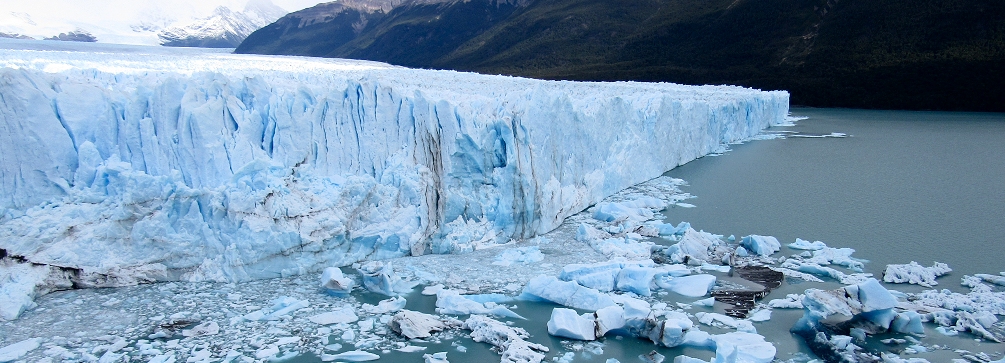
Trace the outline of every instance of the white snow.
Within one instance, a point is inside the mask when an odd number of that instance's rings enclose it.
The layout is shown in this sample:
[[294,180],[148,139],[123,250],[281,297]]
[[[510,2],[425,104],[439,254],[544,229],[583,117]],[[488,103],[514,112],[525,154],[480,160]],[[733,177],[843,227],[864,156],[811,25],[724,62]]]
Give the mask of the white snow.
[[213,19],[205,19],[224,11],[231,12],[232,21],[239,20],[240,25],[251,28],[239,35],[247,36],[250,32],[274,21],[291,9],[285,10],[277,7],[268,1],[226,0],[210,1],[180,0],[150,0],[144,1],[108,0],[95,3],[87,3],[65,0],[48,0],[42,1],[4,3],[4,12],[0,14],[0,32],[25,35],[38,39],[42,39],[71,31],[85,31],[95,36],[98,42],[124,44],[159,45],[158,33],[168,28],[179,27],[204,28],[200,33],[209,36],[213,27]]
[[[128,281],[238,281],[320,271],[324,268],[412,254],[458,252],[552,231],[567,217],[613,194],[715,150],[719,144],[747,138],[766,126],[782,122],[788,110],[788,94],[722,86],[681,86],[672,84],[555,82],[441,71],[411,70],[371,62],[146,50],[142,48],[103,52],[42,51],[46,44],[0,50],[5,143],[0,143],[0,247],[33,263],[74,268],[98,281]],[[59,49],[91,49],[84,45],[60,45]]]

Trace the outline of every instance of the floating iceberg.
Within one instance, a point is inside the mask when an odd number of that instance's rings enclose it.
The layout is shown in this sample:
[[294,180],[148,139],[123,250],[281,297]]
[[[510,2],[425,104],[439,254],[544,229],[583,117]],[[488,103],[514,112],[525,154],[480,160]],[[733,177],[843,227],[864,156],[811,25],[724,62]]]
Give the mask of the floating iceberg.
[[320,271],[323,267],[408,255],[457,252],[548,232],[570,216],[627,187],[651,179],[676,166],[716,150],[719,145],[751,137],[765,127],[783,122],[788,110],[788,94],[725,86],[684,86],[669,84],[556,82],[441,71],[413,70],[373,62],[219,54],[164,54],[19,50],[1,49],[0,54],[0,135],[0,148],[0,249],[33,263],[75,271],[73,278],[86,282],[88,276],[114,285],[154,281],[238,281]]
[[548,332],[550,335],[568,338],[578,340],[584,340],[591,341],[597,339],[596,325],[595,322],[579,315],[575,310],[563,308],[555,308],[552,312],[551,316],[547,324]]
[[323,272],[321,276],[321,287],[327,291],[334,294],[347,294],[352,291],[353,284],[353,280],[344,276],[340,268],[336,267],[328,267]]
[[904,283],[915,284],[927,287],[931,287],[938,284],[935,278],[947,274],[952,271],[947,264],[943,263],[935,262],[932,267],[926,267],[919,265],[916,261],[912,261],[908,264],[901,264],[903,265],[893,264],[887,265],[883,278],[884,282],[897,283]]
[[545,357],[545,353],[550,350],[542,345],[526,341],[530,336],[523,328],[511,327],[503,323],[481,315],[473,315],[463,322],[463,328],[471,331],[470,337],[476,342],[484,342],[494,346],[497,351],[501,352],[501,363],[540,363]]
[[525,287],[521,295],[526,298],[550,301],[565,306],[580,309],[596,311],[602,308],[615,305],[614,300],[608,295],[597,290],[582,286],[573,281],[566,282],[550,276],[539,276],[530,280]]
[[441,331],[447,329],[448,325],[435,316],[418,312],[407,310],[403,310],[395,315],[388,324],[392,330],[409,339],[424,338],[430,337],[432,332]]
[[780,242],[776,238],[771,236],[749,235],[741,239],[740,245],[750,251],[760,256],[768,256],[780,250],[781,246]]

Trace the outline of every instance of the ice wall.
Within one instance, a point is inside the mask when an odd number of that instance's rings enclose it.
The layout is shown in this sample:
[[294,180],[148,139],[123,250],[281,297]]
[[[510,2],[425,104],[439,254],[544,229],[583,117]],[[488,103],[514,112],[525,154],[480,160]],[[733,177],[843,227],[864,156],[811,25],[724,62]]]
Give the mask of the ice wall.
[[0,49],[0,249],[25,261],[73,270],[77,286],[102,286],[175,279],[233,281],[300,273],[365,260],[412,254],[457,252],[547,232],[567,217],[613,193],[715,150],[721,144],[748,138],[769,125],[780,123],[788,112],[788,94],[722,86],[691,87],[670,84],[553,82],[452,72],[405,69],[371,62],[214,54],[146,54],[141,51],[110,53]]

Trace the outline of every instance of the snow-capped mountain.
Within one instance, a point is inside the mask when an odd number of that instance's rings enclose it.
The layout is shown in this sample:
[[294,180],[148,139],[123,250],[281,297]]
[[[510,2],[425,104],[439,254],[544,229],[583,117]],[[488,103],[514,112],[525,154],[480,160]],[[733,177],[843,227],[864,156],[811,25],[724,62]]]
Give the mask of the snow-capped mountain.
[[169,46],[231,48],[237,46],[251,33],[285,15],[286,11],[267,0],[250,0],[243,11],[238,12],[224,6],[217,7],[214,11],[212,16],[194,21],[186,25],[173,27],[160,31],[158,35],[162,45]]
[[66,0],[43,0],[41,6],[36,2],[19,2],[5,6],[0,15],[0,32],[8,37],[16,37],[36,39],[61,39],[60,34],[88,34],[99,43],[150,45],[234,47],[253,31],[285,15],[287,11],[268,0],[227,0],[207,1],[185,0],[178,1],[166,0],[141,1],[111,0],[94,3],[75,2]]

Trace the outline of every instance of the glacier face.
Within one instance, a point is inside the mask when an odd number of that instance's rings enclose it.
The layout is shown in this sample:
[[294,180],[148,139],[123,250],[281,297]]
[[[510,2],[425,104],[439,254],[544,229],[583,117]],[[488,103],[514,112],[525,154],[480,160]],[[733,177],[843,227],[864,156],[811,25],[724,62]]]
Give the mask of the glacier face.
[[527,238],[556,228],[563,219],[624,188],[655,177],[676,166],[716,150],[722,144],[749,138],[765,127],[783,122],[788,110],[788,94],[724,86],[684,86],[669,84],[556,82],[452,72],[406,69],[373,62],[218,54],[50,51],[43,49],[0,49],[0,248],[26,261],[72,270],[76,286],[109,286],[161,280],[233,281],[289,275],[357,262],[412,254],[461,252],[513,238]]

